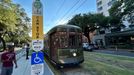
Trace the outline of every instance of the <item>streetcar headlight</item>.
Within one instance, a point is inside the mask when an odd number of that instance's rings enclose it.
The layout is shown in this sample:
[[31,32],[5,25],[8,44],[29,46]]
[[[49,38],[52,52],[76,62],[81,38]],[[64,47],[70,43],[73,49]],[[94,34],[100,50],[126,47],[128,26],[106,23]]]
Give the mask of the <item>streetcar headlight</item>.
[[75,53],[73,53],[73,56],[77,56],[77,54]]

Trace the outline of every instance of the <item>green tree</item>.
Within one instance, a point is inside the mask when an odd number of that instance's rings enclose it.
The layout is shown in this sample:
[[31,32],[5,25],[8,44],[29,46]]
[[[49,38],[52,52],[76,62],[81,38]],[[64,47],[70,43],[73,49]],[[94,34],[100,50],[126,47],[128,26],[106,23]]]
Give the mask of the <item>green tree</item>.
[[82,28],[83,29],[82,23],[83,19],[82,15],[80,14],[75,15],[71,20],[69,20],[68,24],[76,25]]
[[90,13],[86,14],[82,14],[84,15],[79,14],[74,16],[71,20],[69,20],[68,24],[71,24],[76,25],[82,28],[83,31],[85,35],[88,39],[89,43],[91,42],[90,39],[89,33],[90,33],[94,32],[97,27],[99,26],[101,28],[108,28],[109,24],[108,26],[109,19],[108,21],[108,17],[106,17],[101,14],[93,14]]
[[[31,22],[30,24],[31,20],[27,15],[25,12],[26,11],[22,8],[21,7],[21,6],[17,4],[17,9],[16,7],[17,10],[16,11],[18,18],[17,17],[17,22],[16,26],[15,33],[14,37],[12,37],[12,40],[17,42],[15,43],[17,44],[22,41],[24,41],[22,40],[29,41],[29,34],[31,29]],[[23,37],[22,38],[22,36],[23,36]],[[28,40],[27,40],[27,39],[28,39]]]
[[120,1],[116,1],[113,5],[109,11],[110,15],[111,16],[120,20],[120,25],[122,21],[127,20],[129,23],[134,24],[134,0],[118,0]]
[[0,3],[0,11],[1,9],[0,14],[0,32],[1,30],[0,35],[0,40],[1,40],[3,44],[3,48],[5,49],[6,47],[5,40],[7,41],[16,42],[20,42],[20,41],[28,38],[30,30],[31,30],[30,18],[28,17],[23,8],[21,8],[21,6],[17,4],[15,4],[10,0],[1,0]]
[[86,14],[82,14],[84,15],[79,14],[74,16],[71,20],[69,20],[68,24],[71,24],[79,26],[84,30],[84,29],[88,24],[90,27],[94,27],[98,26],[107,28],[108,26],[108,21],[109,23],[108,17],[106,17],[101,14],[93,14],[90,13]]
[[9,31],[14,31],[16,22],[16,18],[17,18],[16,14],[14,12],[15,8],[13,6],[15,5],[10,1],[12,0],[1,0],[0,5],[0,11],[1,9],[0,14],[1,14],[0,17],[0,28],[1,32],[0,35],[0,39],[3,43],[4,50],[6,46],[5,43],[5,42],[3,38],[6,32]]

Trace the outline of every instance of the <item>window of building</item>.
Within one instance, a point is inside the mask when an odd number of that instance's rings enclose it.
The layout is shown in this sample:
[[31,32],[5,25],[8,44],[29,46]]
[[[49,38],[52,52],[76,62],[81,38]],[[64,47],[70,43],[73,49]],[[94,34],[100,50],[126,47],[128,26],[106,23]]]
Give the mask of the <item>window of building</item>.
[[102,1],[99,1],[97,4],[99,7],[102,3]]
[[102,6],[98,8],[98,11],[101,11],[103,9]]
[[110,0],[112,1],[108,2],[108,6],[110,6],[117,0]]
[[98,1],[100,0],[96,0]]

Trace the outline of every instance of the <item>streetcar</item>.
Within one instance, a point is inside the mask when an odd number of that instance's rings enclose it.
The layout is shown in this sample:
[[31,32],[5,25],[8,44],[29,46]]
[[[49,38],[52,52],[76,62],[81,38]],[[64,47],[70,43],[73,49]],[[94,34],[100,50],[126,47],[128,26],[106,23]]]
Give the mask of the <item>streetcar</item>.
[[84,61],[84,59],[82,47],[82,31],[80,27],[72,25],[59,25],[53,28],[45,35],[44,40],[44,51],[47,56],[48,56],[52,63],[58,66],[73,65],[78,65]]

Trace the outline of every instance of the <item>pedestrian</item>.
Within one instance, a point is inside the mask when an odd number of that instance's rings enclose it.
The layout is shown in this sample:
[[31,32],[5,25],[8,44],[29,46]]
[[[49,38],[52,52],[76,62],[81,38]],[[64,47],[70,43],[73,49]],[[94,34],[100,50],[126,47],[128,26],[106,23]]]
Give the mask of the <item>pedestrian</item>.
[[27,44],[26,51],[26,60],[30,58],[28,58],[29,54],[29,48],[30,50],[29,44]]
[[13,62],[15,64],[15,68],[17,68],[17,67],[16,55],[14,51],[14,46],[11,46],[11,44],[8,48],[7,52],[4,52],[1,56],[2,68],[1,75],[12,75],[13,69]]

